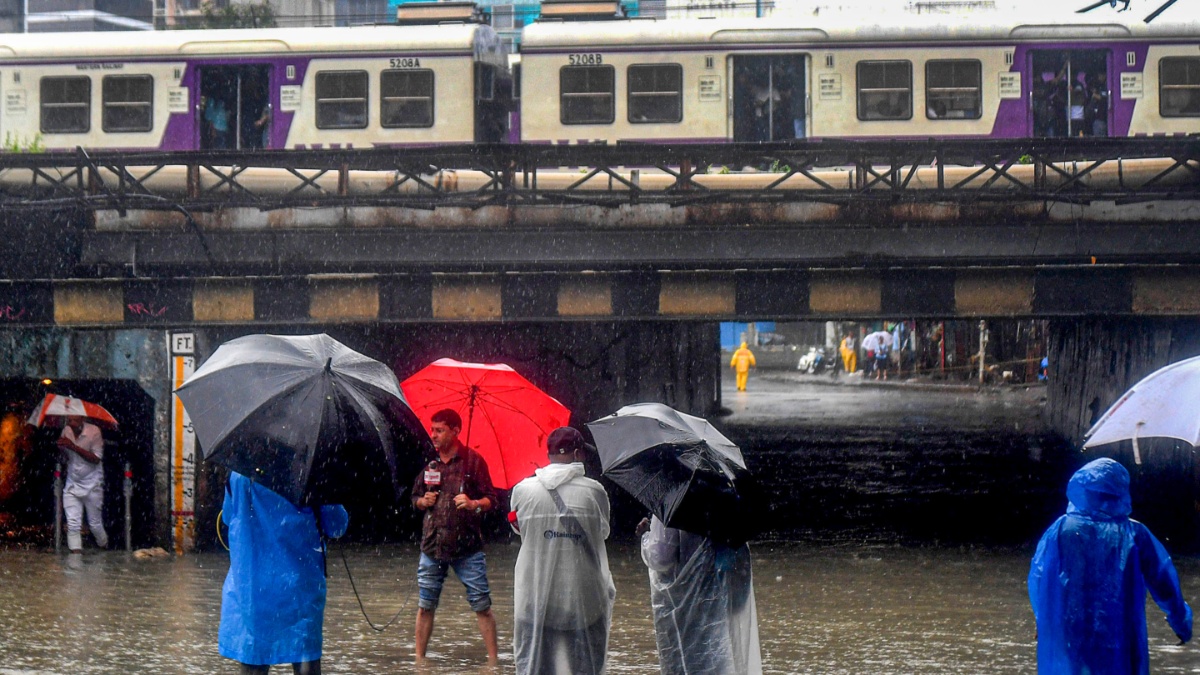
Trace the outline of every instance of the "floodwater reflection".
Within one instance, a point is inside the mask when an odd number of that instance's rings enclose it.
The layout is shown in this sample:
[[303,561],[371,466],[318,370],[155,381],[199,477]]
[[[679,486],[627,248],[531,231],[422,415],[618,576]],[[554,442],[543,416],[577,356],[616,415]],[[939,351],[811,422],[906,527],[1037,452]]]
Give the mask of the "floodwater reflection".
[[[770,673],[1035,673],[1034,626],[1024,586],[1031,550],[876,547],[861,545],[821,546],[761,543],[753,546],[764,665]],[[216,650],[221,585],[227,568],[227,556],[213,552],[171,560],[136,561],[117,551],[74,559],[38,551],[0,551],[0,674],[175,673],[237,672]],[[378,624],[403,607],[400,618],[382,635],[371,630],[362,618],[336,549],[331,552],[329,601],[326,614],[324,671],[331,673],[411,672],[416,547],[400,546],[348,548],[347,557],[369,613]],[[610,646],[610,673],[654,673],[657,668],[645,570],[633,545],[616,543],[609,550],[618,595]],[[459,585],[451,580],[443,596],[426,672],[437,674],[485,672],[483,646]],[[512,572],[517,546],[500,544],[488,548],[489,568],[500,631],[502,660],[497,672],[511,673]],[[1155,607],[1148,609],[1152,668],[1157,674],[1200,671],[1200,649],[1173,646],[1176,641]],[[1186,596],[1194,603],[1200,598],[1200,559],[1184,558],[1176,560]]]

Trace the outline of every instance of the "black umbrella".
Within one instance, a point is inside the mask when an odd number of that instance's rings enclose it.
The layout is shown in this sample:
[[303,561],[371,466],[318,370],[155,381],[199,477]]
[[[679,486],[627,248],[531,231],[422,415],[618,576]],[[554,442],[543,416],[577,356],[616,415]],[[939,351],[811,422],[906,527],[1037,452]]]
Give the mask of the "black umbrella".
[[758,510],[758,493],[738,447],[714,429],[706,420],[679,412],[662,404],[643,403],[624,407],[613,415],[588,423],[598,450],[604,474],[629,492],[668,526],[703,535],[728,545],[739,546],[753,536],[760,521]]
[[205,458],[251,478],[298,505],[339,503],[361,491],[364,482],[387,475],[398,499],[404,487],[397,482],[397,453],[404,452],[423,457],[432,447],[423,426],[407,405],[393,372],[386,366],[355,351],[324,334],[303,336],[252,335],[224,343],[176,392],[187,410]]

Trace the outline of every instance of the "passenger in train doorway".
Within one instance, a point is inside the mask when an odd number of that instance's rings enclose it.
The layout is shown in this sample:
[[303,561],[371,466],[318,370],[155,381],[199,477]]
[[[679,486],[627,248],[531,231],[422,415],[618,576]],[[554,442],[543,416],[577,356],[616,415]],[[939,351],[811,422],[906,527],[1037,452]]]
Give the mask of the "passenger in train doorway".
[[72,553],[82,553],[82,521],[85,512],[91,533],[100,549],[107,548],[108,539],[103,523],[102,511],[103,491],[103,471],[102,460],[104,449],[104,442],[100,428],[88,422],[82,416],[70,416],[56,445],[67,457],[67,477],[62,497],[64,513],[67,521],[68,550]]
[[228,107],[222,98],[216,97],[208,97],[204,102],[204,119],[207,127],[211,149],[222,150],[230,148],[230,116]]
[[1103,137],[1108,137],[1108,117],[1109,95],[1107,84],[1107,75],[1103,72],[1098,72],[1090,78],[1088,88],[1088,99],[1085,111],[1085,126],[1089,129],[1092,136]]

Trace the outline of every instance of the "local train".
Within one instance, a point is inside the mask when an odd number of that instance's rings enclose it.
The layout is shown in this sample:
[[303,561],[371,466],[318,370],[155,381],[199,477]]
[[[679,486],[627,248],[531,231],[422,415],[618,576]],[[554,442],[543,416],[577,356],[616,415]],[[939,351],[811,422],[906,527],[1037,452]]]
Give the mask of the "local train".
[[1007,20],[998,12],[959,17],[902,16],[874,25],[870,17],[737,20],[556,20],[548,3],[545,17],[523,29],[520,54],[511,62],[493,28],[470,20],[368,27],[7,35],[0,38],[0,133],[10,150],[34,143],[49,150],[83,148],[136,150],[307,149],[509,142],[555,144],[608,142],[677,143],[763,142],[815,138],[859,139],[1178,135],[1200,133],[1200,20],[1123,24],[1112,15],[1072,18],[1071,23]]

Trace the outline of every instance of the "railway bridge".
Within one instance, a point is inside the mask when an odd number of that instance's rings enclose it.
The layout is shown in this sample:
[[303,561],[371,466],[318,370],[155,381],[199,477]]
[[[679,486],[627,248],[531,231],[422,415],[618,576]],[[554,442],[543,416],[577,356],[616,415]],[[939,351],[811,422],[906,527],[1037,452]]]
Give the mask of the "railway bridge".
[[1064,436],[1076,439],[1097,411],[1139,376],[1170,360],[1200,351],[1200,138],[1152,138],[838,142],[750,145],[569,145],[189,153],[61,153],[0,155],[0,227],[9,245],[0,286],[0,375],[8,386],[10,414],[47,388],[108,400],[119,418],[141,420],[124,428],[122,442],[136,470],[144,524],[133,540],[189,544],[195,522],[207,523],[218,506],[171,388],[221,342],[254,331],[326,331],[391,364],[401,377],[439,356],[508,361],[572,408],[583,422],[631,401],[655,399],[704,415],[720,404],[717,321],[1051,318],[1049,349],[1057,366],[1050,392],[1054,423]]

